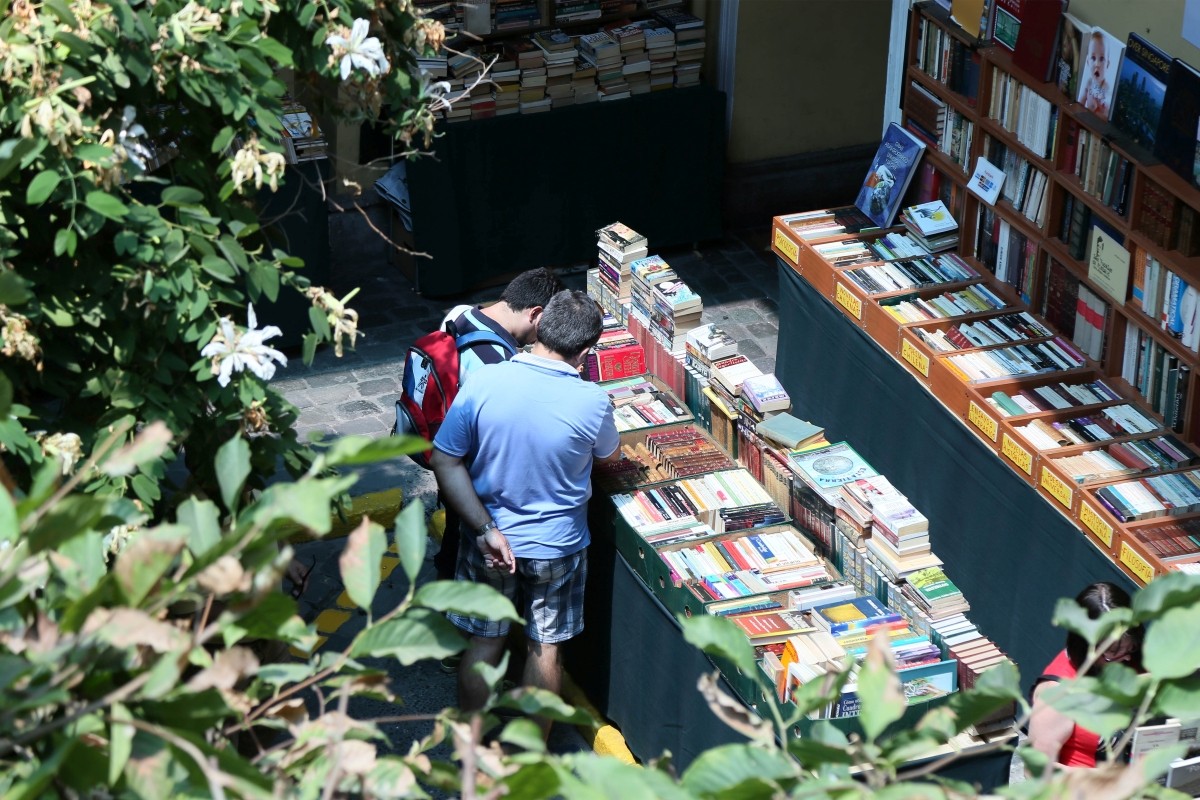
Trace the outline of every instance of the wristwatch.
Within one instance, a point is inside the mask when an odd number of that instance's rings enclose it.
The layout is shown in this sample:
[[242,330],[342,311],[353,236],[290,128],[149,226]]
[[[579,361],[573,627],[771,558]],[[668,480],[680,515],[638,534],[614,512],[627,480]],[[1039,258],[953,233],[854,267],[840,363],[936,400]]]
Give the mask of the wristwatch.
[[496,524],[494,520],[489,519],[487,522],[477,528],[477,537],[481,537],[485,535],[490,531],[498,528],[497,522]]

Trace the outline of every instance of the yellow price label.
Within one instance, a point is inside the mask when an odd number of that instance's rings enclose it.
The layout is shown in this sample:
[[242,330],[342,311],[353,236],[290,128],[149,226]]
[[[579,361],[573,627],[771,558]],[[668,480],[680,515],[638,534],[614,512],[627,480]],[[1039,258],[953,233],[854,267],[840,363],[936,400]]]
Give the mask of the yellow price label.
[[836,286],[835,291],[835,300],[852,314],[856,318],[861,320],[862,316],[862,300],[855,295],[843,284],[839,282]]
[[993,442],[997,441],[998,435],[998,422],[983,410],[974,400],[969,402],[968,415],[968,420],[989,437]]
[[1149,583],[1154,575],[1154,568],[1141,556],[1132,549],[1126,542],[1122,542],[1119,555],[1120,562],[1128,567],[1130,571],[1144,583]]
[[930,360],[928,356],[917,348],[911,341],[906,338],[902,338],[901,347],[901,357],[915,368],[919,373],[928,378],[930,365]]
[[1046,489],[1049,494],[1060,502],[1067,510],[1071,508],[1073,497],[1073,489],[1050,471],[1049,467],[1043,466],[1041,473],[1041,486]]
[[788,237],[781,229],[776,228],[774,232],[774,244],[793,264],[798,266],[799,260],[799,245]]
[[1112,547],[1113,527],[1103,520],[1095,509],[1086,501],[1081,501],[1079,516],[1081,523],[1094,534],[1097,539],[1107,547]]
[[1002,438],[1002,453],[1028,474],[1032,475],[1032,454],[1019,445],[1006,433]]

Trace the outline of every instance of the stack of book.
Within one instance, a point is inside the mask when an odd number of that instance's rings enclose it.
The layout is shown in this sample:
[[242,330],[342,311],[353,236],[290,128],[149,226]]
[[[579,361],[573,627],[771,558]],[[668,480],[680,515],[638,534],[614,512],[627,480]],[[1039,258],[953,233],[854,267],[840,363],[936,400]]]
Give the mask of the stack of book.
[[941,561],[930,549],[927,518],[922,514],[883,476],[873,476],[843,484],[841,488],[843,502],[856,502],[869,511],[871,518],[871,531],[866,543],[868,551],[879,559],[890,579],[896,583],[902,582],[908,575],[927,568],[941,566]]
[[558,24],[580,22],[600,18],[602,13],[600,0],[554,0],[553,20]]
[[542,23],[541,13],[538,7],[537,0],[492,0],[493,10],[493,30],[498,31],[514,31],[536,26]]
[[[920,289],[947,283],[961,282],[978,278],[978,273],[956,254],[948,253],[934,257],[926,256],[888,261],[879,264],[863,266],[847,270],[842,274],[870,295]],[[991,305],[992,299],[975,287],[967,287],[967,298],[982,295],[981,302]],[[997,296],[996,301],[1001,302]]]
[[742,384],[747,378],[756,377],[763,374],[754,363],[745,356],[740,354],[731,356],[713,361],[710,366],[709,379],[710,386],[724,393],[732,406],[736,408],[735,398],[740,395]]
[[970,605],[959,588],[947,577],[941,566],[922,569],[909,574],[901,589],[905,596],[933,620],[941,620],[956,614],[960,615],[970,610]]
[[832,209],[805,212],[783,216],[782,220],[794,234],[804,241],[856,233],[876,227],[875,223],[855,206],[846,206]]
[[1119,482],[1095,490],[1095,496],[1122,522],[1165,516],[1175,516],[1200,510],[1200,473],[1195,470],[1143,477],[1135,480]]
[[788,462],[794,474],[824,499],[829,506],[836,507],[841,494],[839,486],[861,479],[874,477],[879,474],[845,441],[813,449],[789,451]]
[[575,62],[571,81],[574,94],[574,100],[576,105],[598,101],[597,68],[581,56]]
[[603,30],[581,35],[579,42],[580,57],[594,72],[597,93],[602,96],[611,95],[627,91],[628,87],[624,80],[622,69],[623,63],[619,43]]
[[955,614],[934,622],[932,626],[932,639],[958,664],[957,681],[960,688],[968,689],[974,686],[979,675],[988,669],[1009,660],[995,644],[981,634],[972,622],[961,614]]
[[[611,99],[650,92],[649,72],[650,63],[646,48],[645,29],[638,24],[625,20],[608,25],[604,28],[618,44],[622,62],[622,76],[626,89],[612,94]],[[610,99],[607,95],[600,99]]]
[[652,327],[672,354],[682,360],[686,352],[687,334],[699,326],[703,309],[702,298],[676,275],[663,276],[653,283],[653,300],[654,304],[651,315]]
[[700,70],[705,50],[705,35],[704,20],[678,9],[664,9],[655,13],[663,26],[674,32],[676,45],[675,86],[680,87],[699,84]]
[[283,112],[279,118],[282,130],[281,138],[284,146],[284,155],[287,163],[294,164],[328,157],[328,144],[315,119],[303,105],[286,98],[283,102]]
[[648,239],[622,223],[615,222],[597,231],[597,263],[599,281],[612,293],[616,307],[610,307],[602,302],[605,309],[620,319],[627,319],[626,305],[631,301],[631,264],[647,256]]
[[618,431],[634,430],[691,419],[689,413],[670,392],[662,389],[649,377],[645,375],[602,383],[614,406],[614,418]]
[[639,489],[629,494],[614,495],[612,499],[625,521],[640,535],[668,530],[699,522],[706,524],[718,533],[782,523],[787,518],[762,487],[744,470],[726,470],[685,479],[672,483]]
[[600,338],[590,354],[585,358],[583,376],[587,380],[595,382],[609,381],[646,374],[646,362],[644,348],[617,319],[605,312],[604,325]]
[[914,241],[930,253],[935,253],[955,247],[959,241],[958,224],[949,210],[941,200],[935,200],[906,208],[901,212],[900,219]]
[[695,370],[704,380],[708,379],[712,362],[738,354],[738,343],[733,337],[712,323],[692,328],[687,334],[685,344],[685,358],[687,366]]
[[553,108],[574,104],[574,88],[573,83],[576,61],[578,53],[573,39],[560,29],[551,29],[534,33],[533,40],[535,46],[542,50],[546,74],[545,92]]
[[761,375],[748,377],[740,384],[741,396],[763,417],[779,412],[786,411],[791,408],[791,398],[774,374],[766,373]]
[[638,23],[645,29],[646,52],[650,63],[649,76],[650,91],[672,88],[674,84],[674,75],[677,64],[675,32],[657,20],[645,20]]

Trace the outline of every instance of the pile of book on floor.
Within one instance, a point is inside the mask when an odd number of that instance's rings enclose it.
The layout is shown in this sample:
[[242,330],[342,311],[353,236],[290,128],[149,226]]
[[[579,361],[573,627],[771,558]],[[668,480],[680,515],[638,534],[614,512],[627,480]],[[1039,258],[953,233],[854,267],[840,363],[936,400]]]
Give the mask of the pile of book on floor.
[[954,248],[959,243],[958,225],[952,214],[940,199],[904,208],[900,216],[900,220],[914,241],[930,253],[934,253]]

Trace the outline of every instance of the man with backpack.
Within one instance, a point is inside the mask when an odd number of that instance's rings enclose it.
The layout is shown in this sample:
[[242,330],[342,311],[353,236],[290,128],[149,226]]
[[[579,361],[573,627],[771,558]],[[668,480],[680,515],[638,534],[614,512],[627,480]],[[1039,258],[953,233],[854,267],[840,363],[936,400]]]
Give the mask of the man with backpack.
[[[470,373],[484,365],[507,361],[523,346],[531,344],[536,338],[537,324],[543,308],[552,296],[564,288],[560,280],[546,268],[523,271],[505,287],[498,302],[486,307],[455,306],[442,322],[442,329],[419,339],[410,350],[406,361],[403,393],[397,404],[396,432],[419,435],[432,441],[454,398],[466,382]],[[434,562],[438,580],[453,580],[459,545],[459,522],[457,513],[447,505],[444,535]],[[426,456],[413,457],[417,463],[428,468]]]
[[[581,291],[561,291],[542,310],[533,351],[517,355],[510,361],[478,370],[455,400],[436,436],[430,462],[447,505],[462,516],[463,532],[456,579],[488,584],[512,599],[526,621],[527,653],[523,683],[558,693],[562,674],[559,646],[582,631],[589,536],[586,516],[592,461],[619,457],[619,440],[608,395],[599,387],[580,378],[579,368],[601,334],[602,318],[596,303]],[[472,667],[478,663],[499,663],[509,624],[448,613],[448,618],[471,638],[458,672],[459,706],[467,712],[482,707],[488,687]],[[544,735],[550,722],[542,721]]]

